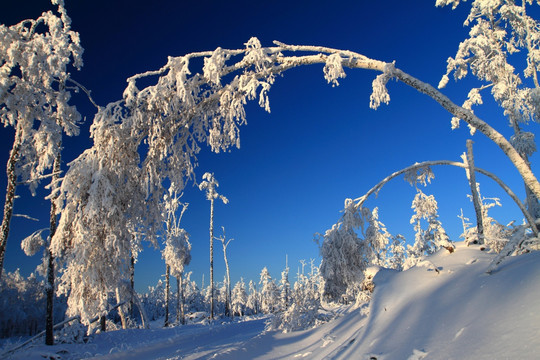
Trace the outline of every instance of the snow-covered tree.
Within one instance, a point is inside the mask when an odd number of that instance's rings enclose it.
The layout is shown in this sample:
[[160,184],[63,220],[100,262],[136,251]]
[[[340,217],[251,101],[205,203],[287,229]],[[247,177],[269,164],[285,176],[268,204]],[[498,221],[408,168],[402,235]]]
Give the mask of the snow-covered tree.
[[257,290],[256,283],[252,280],[251,279],[248,285],[249,291],[249,292],[247,300],[247,307],[250,311],[250,314],[258,314],[260,311],[260,295],[258,291]]
[[[188,204],[183,204],[182,210],[180,211],[180,215],[176,215],[180,205],[179,201],[180,197],[174,189],[174,184],[171,184],[168,195],[165,195],[164,202],[165,205],[164,216],[166,224],[166,244],[162,254],[167,267],[166,280],[166,309],[165,326],[168,326],[169,304],[169,272],[179,280],[177,284],[182,285],[181,280],[184,269],[191,262],[191,245],[189,241],[189,235],[180,225],[181,220],[184,213],[187,208]],[[183,287],[179,285],[177,293],[177,315],[180,315],[183,324],[184,318]]]
[[304,272],[305,261],[301,261],[303,271],[298,273],[297,280],[294,284],[292,294],[290,307],[277,313],[272,320],[270,327],[274,329],[278,329],[287,332],[306,329],[314,326],[328,319],[326,315],[320,312],[321,308],[321,300],[323,279],[319,271],[319,267],[315,266],[313,258],[312,260],[310,273],[306,275]]
[[280,299],[280,310],[284,311],[288,308],[291,302],[291,289],[289,279],[289,268],[287,264],[285,268],[281,274],[281,279],[279,283]]
[[217,238],[222,244],[225,265],[226,267],[226,274],[225,283],[226,287],[225,308],[225,312],[226,316],[233,316],[233,313],[231,311],[231,290],[230,275],[230,271],[229,264],[227,256],[227,248],[230,243],[233,239],[232,238],[227,240],[225,234],[225,229],[222,225],[222,230],[223,234],[221,237]]
[[[105,311],[109,293],[117,293],[122,298],[127,298],[134,294],[129,283],[132,257],[137,253],[139,236],[134,236],[152,213],[160,210],[144,206],[144,201],[147,197],[144,185],[140,181],[139,155],[137,151],[138,144],[131,135],[132,128],[125,122],[120,121],[122,115],[114,105],[99,109],[90,130],[94,145],[69,164],[69,168],[61,184],[59,197],[56,201],[60,217],[57,230],[51,244],[53,255],[62,260],[65,266],[59,286],[59,292],[69,294],[69,315],[80,314],[84,322]],[[147,239],[152,240],[151,233],[147,228]]]
[[248,302],[248,298],[246,290],[246,286],[242,277],[235,285],[232,290],[231,302],[232,312],[233,315],[244,316],[246,313],[246,309]]
[[[501,224],[489,215],[489,210],[497,206],[502,206],[499,198],[487,198],[481,195],[480,190],[480,184],[477,182],[477,191],[479,195],[482,219],[484,226],[483,232],[484,244],[495,252],[500,253],[510,239],[518,230],[513,221],[505,226]],[[468,219],[462,214],[458,217],[462,220],[463,228],[463,233],[460,235],[468,244],[477,242],[478,236],[477,227],[471,227]],[[472,200],[472,195],[467,196]]]
[[49,11],[42,14],[39,18],[26,20],[12,26],[0,25],[0,122],[6,127],[12,127],[15,131],[14,139],[7,165],[7,186],[3,217],[0,233],[0,278],[2,270],[17,182],[21,181],[30,185],[30,190],[34,193],[40,181],[51,167],[61,151],[62,133],[72,136],[78,134],[81,117],[74,106],[69,105],[74,82],[70,80],[70,67],[81,69],[83,48],[79,45],[79,34],[71,30],[71,21],[66,12],[63,0],[52,0],[53,4],[57,5],[56,13]]
[[402,235],[398,234],[398,235],[392,237],[392,241],[389,245],[386,260],[385,267],[392,269],[398,270],[399,271],[403,270],[403,266],[406,259],[406,254],[405,239]]
[[[464,24],[470,27],[469,38],[461,42],[455,57],[448,59],[447,72],[442,78],[439,88],[445,87],[452,73],[457,81],[471,73],[478,81],[470,91],[463,107],[470,110],[475,106],[483,104],[483,94],[489,91],[496,102],[503,108],[503,112],[514,132],[510,142],[529,166],[529,157],[537,150],[533,133],[521,129],[531,121],[539,122],[540,106],[540,85],[537,74],[539,69],[540,24],[526,12],[533,1],[523,0],[518,4],[513,0],[493,1],[477,0],[472,2],[470,12]],[[526,186],[527,204],[533,217],[540,217],[540,206],[532,191]],[[460,0],[437,0],[436,6],[450,5],[454,8],[459,5]],[[452,121],[453,128],[459,127],[459,119],[455,117]],[[523,56],[512,56],[518,52]],[[476,127],[471,127],[471,132],[475,131]]]
[[[210,282],[211,292],[213,295],[214,285],[213,251],[214,229],[214,202],[217,198],[221,200],[226,204],[228,203],[228,199],[222,195],[217,193],[216,188],[220,185],[215,178],[213,173],[205,173],[203,176],[203,181],[200,183],[199,188],[201,191],[206,189],[206,197],[210,202],[210,270]],[[212,320],[214,316],[214,296],[210,296],[210,314]]]
[[322,259],[320,271],[325,281],[325,288],[324,292],[327,297],[332,300],[337,301],[341,300],[342,295],[346,293],[348,288],[352,289],[359,286],[363,278],[363,272],[367,266],[366,258],[363,254],[365,245],[359,237],[355,230],[363,226],[364,222],[354,205],[354,202],[350,199],[346,199],[341,221],[334,225],[318,240]]
[[[407,250],[408,256],[405,266],[407,268],[414,266],[422,256],[431,254],[443,247],[452,252],[454,247],[442,225],[438,218],[438,205],[433,195],[425,195],[417,186],[417,191],[411,207],[415,211],[409,222],[414,225],[415,235],[415,240],[412,246],[409,245]],[[427,228],[422,228],[422,220],[427,221]]]
[[261,284],[260,297],[260,307],[262,312],[267,314],[272,313],[277,310],[277,306],[279,302],[279,291],[277,286],[275,282],[272,278],[267,268],[265,266],[261,271],[259,284]]
[[365,256],[368,263],[379,266],[383,266],[386,260],[386,248],[392,236],[387,230],[385,225],[380,220],[379,222],[378,208],[376,208],[372,211],[364,207],[362,210],[364,218],[368,225],[364,235]]

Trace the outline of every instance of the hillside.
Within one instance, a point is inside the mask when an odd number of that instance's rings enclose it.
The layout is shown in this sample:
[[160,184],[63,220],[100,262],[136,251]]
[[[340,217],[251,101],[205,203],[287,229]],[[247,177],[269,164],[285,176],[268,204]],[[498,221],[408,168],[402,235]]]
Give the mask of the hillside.
[[194,324],[171,329],[123,330],[98,335],[85,345],[57,345],[49,349],[41,345],[14,354],[13,359],[40,358],[45,353],[63,358],[83,358],[95,356],[104,359],[366,359],[378,359],[536,359],[540,351],[540,252],[522,255],[508,260],[491,276],[484,273],[493,257],[474,246],[468,247],[458,243],[455,253],[440,252],[430,257],[424,265],[402,272],[383,270],[374,277],[376,286],[370,305],[355,309],[338,308],[340,315],[334,320],[314,329],[286,334],[264,330],[266,318],[259,318],[230,323],[207,325]]

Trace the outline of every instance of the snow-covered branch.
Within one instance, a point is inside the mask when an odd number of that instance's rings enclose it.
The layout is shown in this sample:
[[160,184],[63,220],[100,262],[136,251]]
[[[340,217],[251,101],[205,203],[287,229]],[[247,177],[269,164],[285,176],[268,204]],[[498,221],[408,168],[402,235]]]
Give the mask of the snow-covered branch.
[[[468,164],[446,160],[440,160],[438,161],[428,161],[420,163],[417,163],[408,167],[395,172],[386,177],[377,184],[361,197],[354,199],[356,208],[358,209],[362,208],[365,201],[372,195],[379,192],[382,187],[391,180],[396,177],[419,169],[440,165],[446,165],[460,167],[464,169],[469,169]],[[474,167],[475,171],[492,179],[507,193],[521,210],[531,229],[535,235],[538,235],[538,229],[534,220],[527,210],[524,204],[519,199],[517,195],[498,177],[492,173],[480,168]]]

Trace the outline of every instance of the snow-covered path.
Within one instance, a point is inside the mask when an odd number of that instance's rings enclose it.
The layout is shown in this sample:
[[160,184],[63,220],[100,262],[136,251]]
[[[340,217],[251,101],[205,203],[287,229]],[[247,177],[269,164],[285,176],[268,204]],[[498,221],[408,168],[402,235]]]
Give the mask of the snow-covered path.
[[[265,327],[266,317],[247,321],[213,325],[190,325],[174,329],[163,329],[149,330],[155,333],[149,341],[149,334],[144,333],[139,344],[131,344],[131,349],[124,349],[128,345],[112,348],[112,353],[105,355],[97,355],[92,358],[113,360],[127,359],[131,360],[162,359],[174,360],[179,359],[207,359],[216,353],[239,346],[247,340],[262,333]],[[118,335],[110,332],[111,338],[107,339],[105,334],[99,340],[100,344],[118,341]],[[137,330],[143,332],[148,330]]]

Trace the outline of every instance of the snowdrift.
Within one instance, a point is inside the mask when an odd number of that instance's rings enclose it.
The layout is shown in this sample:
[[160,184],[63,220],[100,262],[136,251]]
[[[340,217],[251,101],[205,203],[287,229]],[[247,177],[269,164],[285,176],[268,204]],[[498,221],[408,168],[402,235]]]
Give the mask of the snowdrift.
[[39,354],[59,355],[63,358],[144,359],[373,359],[381,360],[410,359],[537,359],[540,353],[540,251],[505,260],[497,271],[488,276],[485,272],[494,255],[483,252],[476,246],[467,247],[458,243],[456,251],[452,255],[444,250],[430,257],[421,265],[404,272],[382,270],[374,277],[375,289],[370,303],[357,309],[337,309],[341,313],[336,319],[317,328],[286,334],[264,330],[265,319],[249,319],[238,322],[208,325],[189,325],[172,329],[134,330],[123,330],[97,335],[86,345],[57,345],[48,349],[42,345],[13,354],[13,358],[42,358]]

